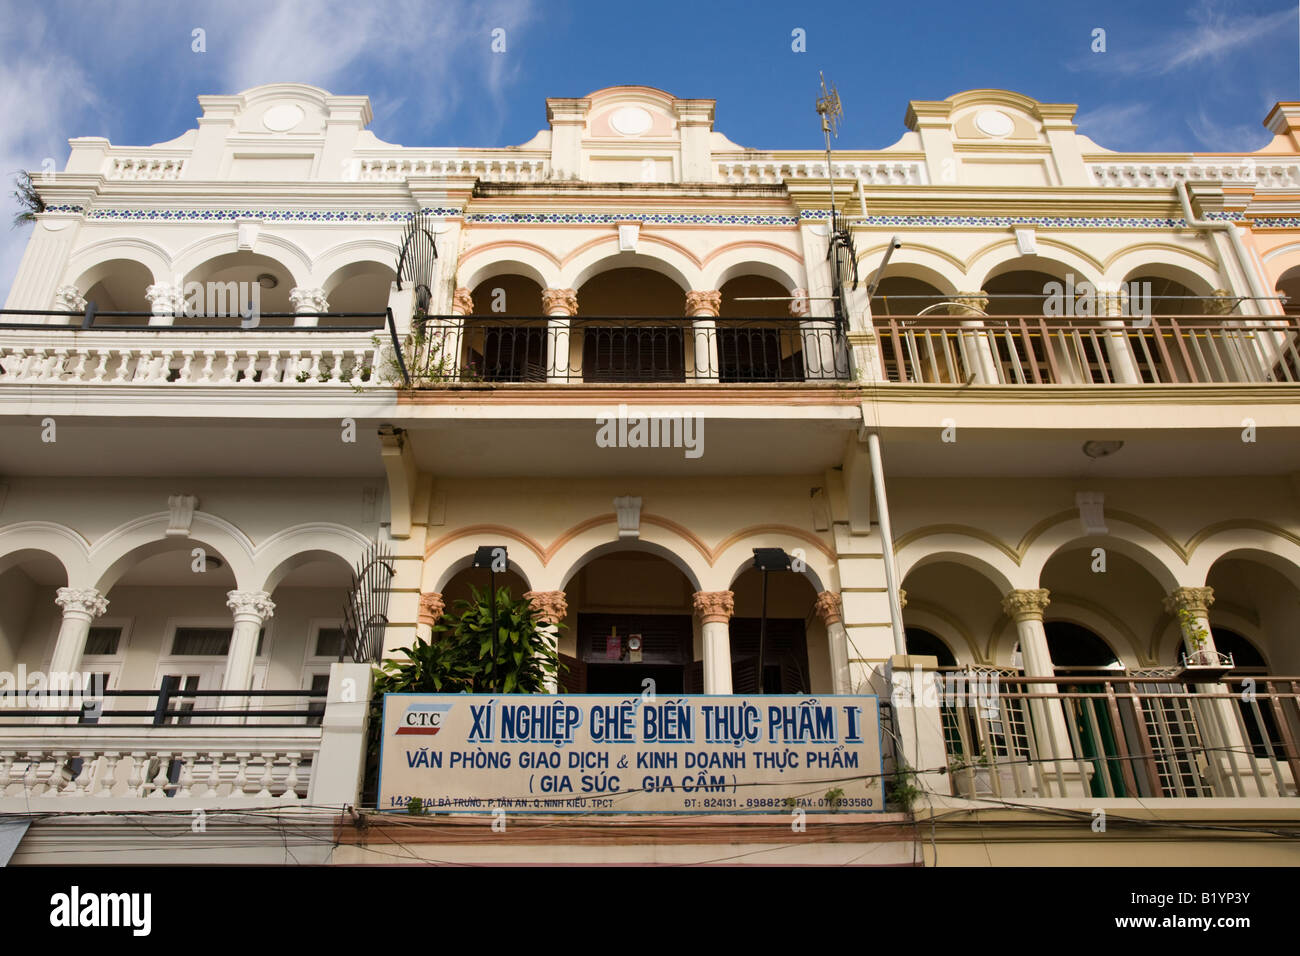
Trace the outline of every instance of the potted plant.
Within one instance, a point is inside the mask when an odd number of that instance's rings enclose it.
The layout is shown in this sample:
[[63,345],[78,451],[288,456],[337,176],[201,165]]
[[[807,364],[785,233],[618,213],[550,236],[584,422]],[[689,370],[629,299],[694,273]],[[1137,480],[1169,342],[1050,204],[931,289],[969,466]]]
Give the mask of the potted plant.
[[1199,619],[1189,609],[1183,608],[1177,612],[1180,627],[1190,651],[1183,651],[1183,677],[1198,682],[1216,682],[1235,666],[1232,657],[1209,648],[1210,633],[1200,624]]

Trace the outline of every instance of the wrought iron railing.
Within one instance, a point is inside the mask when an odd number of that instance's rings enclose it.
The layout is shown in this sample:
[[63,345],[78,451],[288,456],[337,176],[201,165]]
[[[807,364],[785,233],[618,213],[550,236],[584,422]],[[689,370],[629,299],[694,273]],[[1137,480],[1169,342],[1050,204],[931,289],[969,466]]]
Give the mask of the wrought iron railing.
[[838,325],[832,318],[804,319],[728,318],[711,319],[578,317],[558,321],[539,316],[418,316],[407,352],[413,385],[445,382],[526,383],[679,383],[702,384],[831,382],[849,379],[848,353]]
[[884,380],[897,383],[958,385],[975,384],[1019,385],[1300,383],[1300,318],[1294,316],[1242,317],[1172,316],[1095,318],[1037,316],[876,317]]

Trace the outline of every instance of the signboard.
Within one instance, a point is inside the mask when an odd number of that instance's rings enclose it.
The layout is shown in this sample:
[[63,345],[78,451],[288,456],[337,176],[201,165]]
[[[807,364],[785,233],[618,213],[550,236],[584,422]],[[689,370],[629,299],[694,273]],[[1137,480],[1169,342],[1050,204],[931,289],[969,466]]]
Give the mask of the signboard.
[[705,813],[872,812],[884,809],[878,705],[875,696],[697,695],[659,698],[607,695],[440,695],[390,694],[384,698],[378,809],[402,812],[415,797],[431,812]]

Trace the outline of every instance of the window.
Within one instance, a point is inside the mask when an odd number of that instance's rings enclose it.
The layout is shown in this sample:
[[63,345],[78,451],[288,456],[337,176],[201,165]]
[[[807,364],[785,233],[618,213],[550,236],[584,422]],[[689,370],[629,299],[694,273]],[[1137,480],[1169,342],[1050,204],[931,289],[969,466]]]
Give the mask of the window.
[[[171,654],[175,656],[191,657],[206,656],[228,656],[233,630],[227,627],[207,627],[183,626],[175,628]],[[265,627],[259,633],[256,656],[263,657]]]
[[[318,726],[322,724],[325,707],[325,701],[323,697],[309,699],[308,705],[309,715],[306,720],[308,726]],[[317,673],[310,675],[309,688],[311,692],[324,695],[328,691],[329,679],[329,673]]]
[[99,626],[90,628],[84,651],[84,656],[115,656],[119,651],[123,630],[122,626]]
[[340,627],[320,627],[317,632],[315,644],[314,656],[318,658],[327,658],[333,661],[340,659],[344,648],[345,631]]

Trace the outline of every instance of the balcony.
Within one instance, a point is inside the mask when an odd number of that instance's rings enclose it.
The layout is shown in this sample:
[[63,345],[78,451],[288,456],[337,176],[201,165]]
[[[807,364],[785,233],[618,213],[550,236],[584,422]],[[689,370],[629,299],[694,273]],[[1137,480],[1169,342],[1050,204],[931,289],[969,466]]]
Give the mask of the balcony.
[[[205,386],[246,385],[359,386],[373,378],[376,369],[384,365],[387,313],[261,313],[258,326],[243,329],[237,317],[193,316],[183,325],[149,325],[150,314],[138,312],[87,313],[12,311],[0,313],[0,384],[44,385],[55,384],[94,385]],[[303,318],[329,318],[330,326],[294,326],[292,321]],[[51,318],[80,320],[74,325],[43,323]]]
[[904,384],[969,385],[1047,385],[1294,384],[1300,381],[1300,318],[1292,316],[1262,317],[1153,316],[1146,318],[1049,318],[1039,315],[985,317],[891,317],[875,319],[885,381]]
[[833,319],[718,318],[696,323],[676,318],[581,317],[557,322],[542,316],[497,317],[452,315],[417,318],[407,360],[415,386],[445,383],[547,383],[576,384],[681,383],[685,384],[830,383],[847,382],[851,376],[843,336]]
[[[1029,677],[1000,669],[940,669],[935,678],[948,775],[954,797],[1003,799],[1067,797],[1122,798],[1295,798],[1300,777],[1300,679],[1274,676],[1230,677],[1220,683],[1183,683],[1173,667],[1129,675]],[[896,710],[906,721],[907,706]]]

